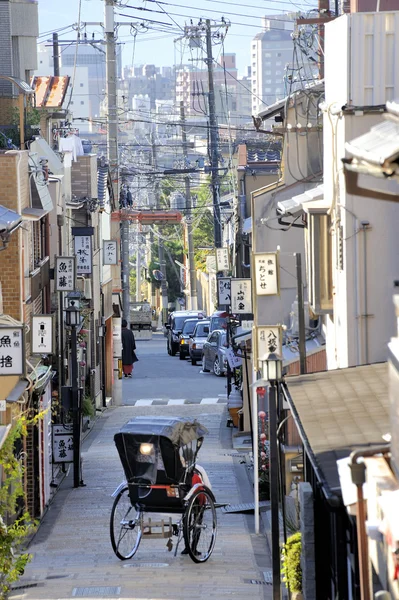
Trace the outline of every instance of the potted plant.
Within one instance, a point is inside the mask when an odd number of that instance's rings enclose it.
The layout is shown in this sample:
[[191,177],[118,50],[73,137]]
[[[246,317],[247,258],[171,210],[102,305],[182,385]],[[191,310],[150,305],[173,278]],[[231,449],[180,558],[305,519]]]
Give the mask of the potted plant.
[[292,595],[292,600],[303,600],[302,589],[302,580],[301,557],[301,549],[302,545],[301,540],[301,533],[297,532],[289,537],[283,547],[282,552],[282,570],[283,580]]
[[88,427],[89,422],[90,418],[94,417],[95,415],[95,409],[92,402],[91,397],[87,395],[85,395],[82,402],[82,406],[83,428],[84,432]]

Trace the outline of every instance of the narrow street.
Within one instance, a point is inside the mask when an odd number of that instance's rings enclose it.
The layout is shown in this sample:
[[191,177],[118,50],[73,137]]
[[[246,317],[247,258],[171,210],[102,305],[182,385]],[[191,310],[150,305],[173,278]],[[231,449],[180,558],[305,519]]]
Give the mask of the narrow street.
[[9,598],[31,600],[72,598],[77,597],[136,600],[179,600],[208,598],[269,599],[272,593],[271,585],[266,582],[270,573],[270,558],[265,537],[253,535],[253,515],[229,514],[218,509],[218,529],[215,549],[210,559],[205,564],[196,564],[187,556],[181,555],[182,543],[176,556],[167,550],[165,539],[142,540],[137,553],[132,559],[122,562],[113,553],[110,542],[109,521],[113,499],[111,495],[124,476],[113,440],[114,434],[131,418],[138,415],[172,415],[196,418],[210,430],[199,455],[199,463],[207,470],[217,502],[236,504],[253,501],[251,487],[241,455],[232,449],[232,429],[226,427],[227,411],[225,395],[225,379],[201,373],[201,368],[167,355],[165,339],[157,334],[152,342],[137,342],[139,362],[135,366],[133,378],[123,380],[124,407],[110,408],[99,417],[83,445],[83,475],[85,487],[73,489],[71,474],[64,480],[29,548],[34,558]]

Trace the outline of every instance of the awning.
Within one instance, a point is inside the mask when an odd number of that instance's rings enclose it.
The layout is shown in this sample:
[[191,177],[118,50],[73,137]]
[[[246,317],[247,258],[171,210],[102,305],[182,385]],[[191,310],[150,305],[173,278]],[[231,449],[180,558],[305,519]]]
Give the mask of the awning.
[[50,212],[50,211],[37,208],[25,208],[22,212],[22,219],[25,221],[38,221]]
[[320,184],[313,187],[298,195],[296,195],[286,200],[279,201],[277,204],[277,210],[278,214],[288,216],[298,216],[304,211],[304,204],[315,201],[321,201],[324,197],[324,185]]
[[64,172],[64,168],[62,162],[46,141],[42,138],[38,137],[31,143],[30,148],[31,151],[37,154],[37,156],[45,158],[48,162],[48,166],[50,171],[55,175],[62,175]]
[[17,229],[21,225],[22,221],[22,217],[16,212],[5,207],[0,204],[0,233],[11,233]]
[[345,144],[345,148],[350,155],[357,159],[371,164],[389,168],[390,164],[399,158],[399,118],[385,114],[385,120],[370,129],[370,131]]
[[338,473],[337,460],[348,457],[353,450],[365,446],[381,445],[383,440],[382,436],[390,429],[388,384],[388,367],[386,362],[362,366],[316,373],[287,378],[284,387],[284,393],[292,411],[298,430],[303,442],[305,450],[328,501],[337,502],[341,497],[341,486]]
[[98,162],[97,171],[97,177],[98,199],[100,208],[104,208],[106,200],[108,177],[109,169],[108,164],[102,163],[100,158]]

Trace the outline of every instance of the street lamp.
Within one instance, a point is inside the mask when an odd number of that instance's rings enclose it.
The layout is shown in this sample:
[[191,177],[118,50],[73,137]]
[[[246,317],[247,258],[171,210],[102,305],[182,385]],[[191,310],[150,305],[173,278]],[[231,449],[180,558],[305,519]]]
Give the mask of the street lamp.
[[274,353],[270,353],[262,362],[263,372],[263,378],[269,381],[270,385],[269,392],[269,475],[271,518],[272,571],[273,575],[273,592],[272,596],[273,600],[280,600],[281,596],[281,586],[280,581],[281,575],[280,552],[279,504],[279,487],[278,456],[277,433],[277,406],[279,391],[279,385],[282,379],[282,361],[280,357]]
[[71,300],[69,305],[65,311],[65,322],[67,326],[71,328],[71,383],[73,420],[73,479],[75,488],[82,485],[80,464],[81,456],[81,403],[79,395],[78,370],[77,345],[77,328],[80,324],[80,309],[75,305],[75,301]]

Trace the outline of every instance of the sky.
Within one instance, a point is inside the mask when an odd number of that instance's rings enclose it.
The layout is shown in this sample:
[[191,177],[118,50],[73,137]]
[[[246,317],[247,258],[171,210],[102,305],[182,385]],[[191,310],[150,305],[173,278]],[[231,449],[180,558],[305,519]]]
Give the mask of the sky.
[[[272,15],[281,20],[276,22],[276,26],[284,28],[284,12],[301,10],[305,13],[317,5],[315,0],[249,0],[245,3],[238,0],[119,0],[115,7],[115,20],[119,22],[139,24],[146,20],[146,27],[138,27],[138,34],[132,35],[130,26],[119,27],[118,39],[123,45],[123,66],[135,64],[154,64],[159,67],[189,62],[190,56],[186,41],[173,41],[182,36],[184,24],[197,24],[200,18],[207,18],[220,23],[221,17],[231,23],[224,44],[224,53],[236,52],[236,60],[240,75],[244,75],[251,59],[251,40],[261,29],[261,16]],[[80,22],[104,22],[104,0],[38,0],[39,8],[40,43],[51,39],[51,32],[64,28],[68,28],[59,32],[60,41],[76,39],[76,31],[66,27],[78,22],[80,9]],[[101,28],[95,25],[87,27],[88,38],[94,32],[97,39],[103,36]],[[217,44],[214,50],[215,59],[223,51],[222,44]]]

